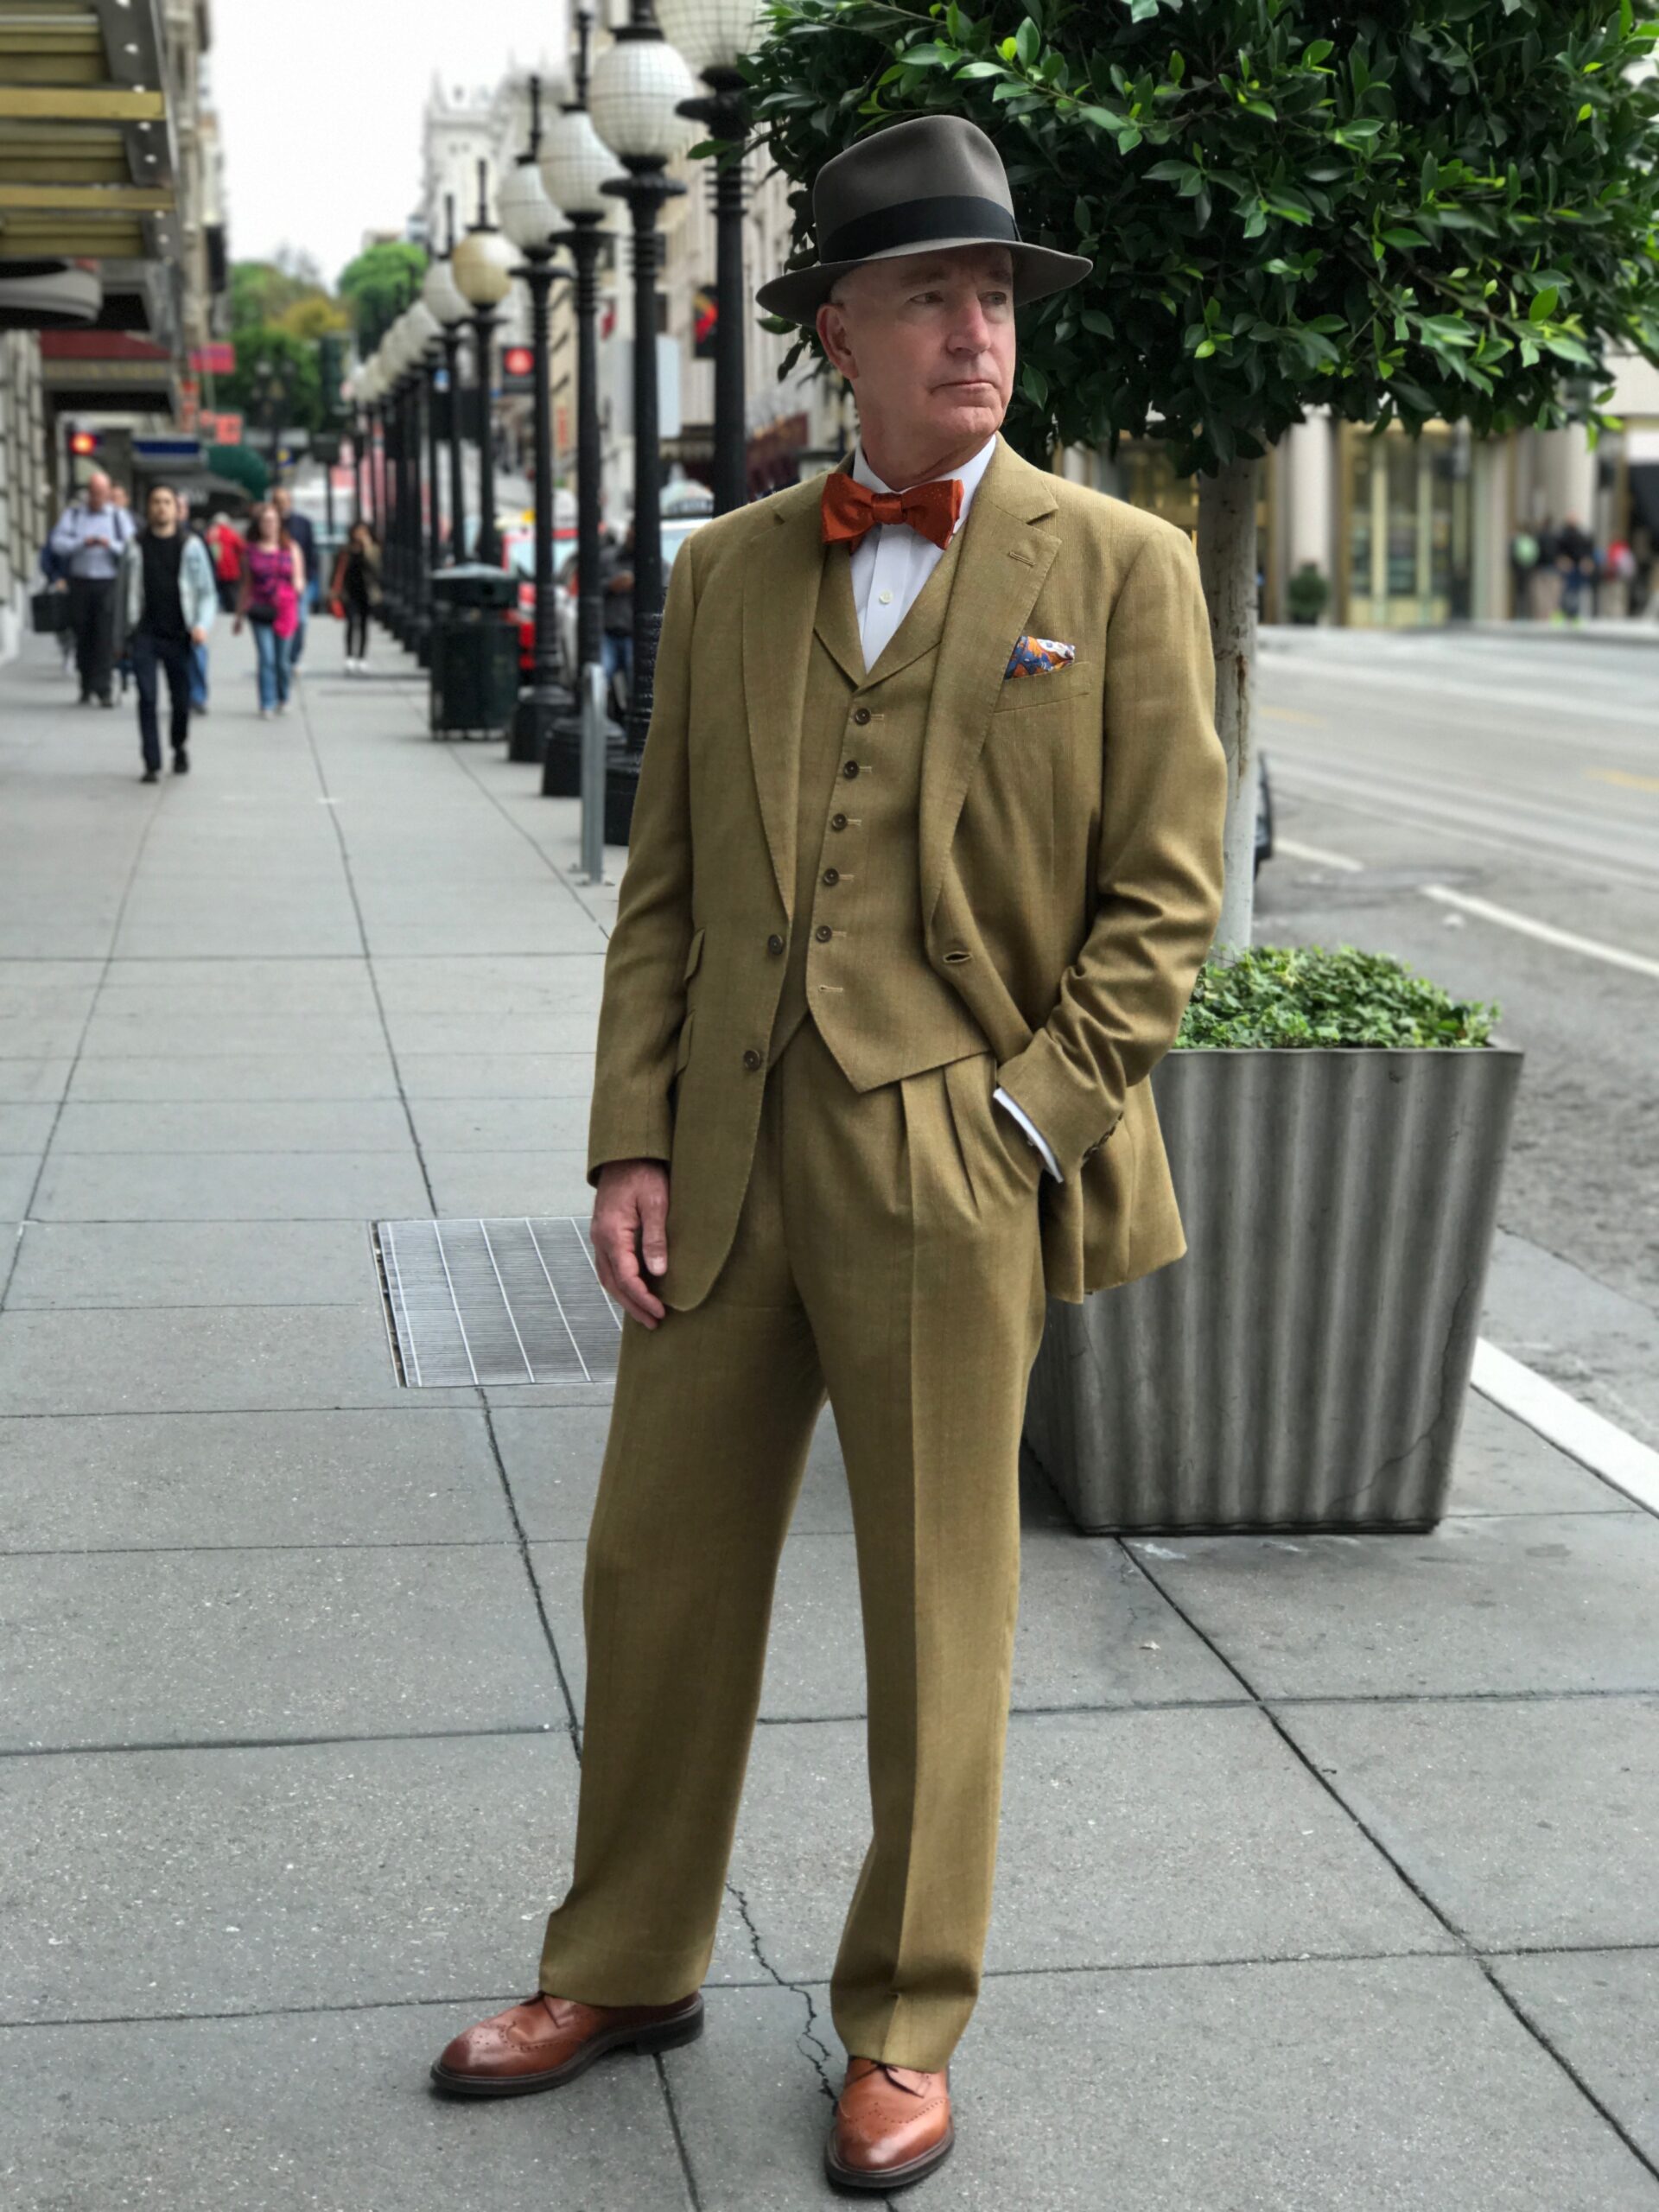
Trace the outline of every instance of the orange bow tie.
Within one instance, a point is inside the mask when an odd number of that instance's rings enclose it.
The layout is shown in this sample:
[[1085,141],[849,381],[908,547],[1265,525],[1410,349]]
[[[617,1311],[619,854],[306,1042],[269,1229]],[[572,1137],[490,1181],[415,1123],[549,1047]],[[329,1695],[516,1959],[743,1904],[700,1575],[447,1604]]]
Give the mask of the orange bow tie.
[[822,496],[822,531],[825,543],[846,543],[854,550],[874,526],[906,524],[942,550],[949,544],[959,518],[963,488],[961,480],[954,478],[929,480],[901,493],[873,492],[843,470],[827,477]]

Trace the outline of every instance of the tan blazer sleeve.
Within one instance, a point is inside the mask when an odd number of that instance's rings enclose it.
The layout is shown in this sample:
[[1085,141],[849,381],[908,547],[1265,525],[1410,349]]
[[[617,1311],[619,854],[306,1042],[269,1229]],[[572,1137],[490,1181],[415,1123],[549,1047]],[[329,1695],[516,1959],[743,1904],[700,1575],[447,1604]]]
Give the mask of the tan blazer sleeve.
[[607,952],[589,1133],[588,1179],[593,1184],[608,1161],[635,1158],[669,1159],[672,1128],[670,1098],[677,1038],[685,1011],[684,969],[691,938],[692,861],[688,767],[690,659],[696,594],[692,543],[686,543],[671,571],[658,655],[652,720],[643,759],[617,920]]
[[1118,1122],[1128,1089],[1143,1079],[1173,1042],[1219,917],[1227,766],[1213,723],[1214,677],[1208,621],[1194,553],[1179,531],[1160,527],[1133,560],[1109,616],[1107,642],[1102,825],[1094,922],[1076,960],[1065,974],[1055,1008],[1026,1050],[998,1069],[998,1080],[1047,1139],[1067,1179]]

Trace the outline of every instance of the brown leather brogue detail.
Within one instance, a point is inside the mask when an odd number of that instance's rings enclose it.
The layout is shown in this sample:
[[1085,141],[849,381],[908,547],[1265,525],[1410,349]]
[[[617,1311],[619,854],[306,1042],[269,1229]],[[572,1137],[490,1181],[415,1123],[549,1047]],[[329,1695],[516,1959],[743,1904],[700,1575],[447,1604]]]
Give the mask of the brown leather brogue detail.
[[831,2181],[845,2188],[880,2192],[907,2185],[936,2169],[950,2153],[954,2139],[947,2072],[929,2072],[855,2056],[850,2060],[826,2150],[826,2170]]
[[649,2053],[696,2040],[703,2028],[703,2003],[700,1992],[671,2005],[613,2007],[541,1994],[480,2022],[450,2041],[430,2070],[436,2086],[450,2094],[482,2097],[525,2094],[564,2085],[607,2051],[626,2047]]

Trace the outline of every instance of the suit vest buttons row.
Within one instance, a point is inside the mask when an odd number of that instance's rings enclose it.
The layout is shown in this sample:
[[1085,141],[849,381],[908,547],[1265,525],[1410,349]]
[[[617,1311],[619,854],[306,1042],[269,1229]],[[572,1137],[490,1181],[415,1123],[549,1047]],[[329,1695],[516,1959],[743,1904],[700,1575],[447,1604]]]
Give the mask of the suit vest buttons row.
[[758,1070],[762,1065],[762,1055],[757,1049],[751,1047],[745,1050],[742,1055],[742,1064],[746,1070],[752,1071]]

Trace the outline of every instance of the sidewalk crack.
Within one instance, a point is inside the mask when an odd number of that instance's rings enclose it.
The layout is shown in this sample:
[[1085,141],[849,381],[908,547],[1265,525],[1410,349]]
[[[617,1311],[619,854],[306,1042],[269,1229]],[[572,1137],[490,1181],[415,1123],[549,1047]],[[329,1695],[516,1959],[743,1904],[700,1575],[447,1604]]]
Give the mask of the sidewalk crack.
[[832,2058],[830,2048],[817,2031],[817,2011],[809,1986],[787,1980],[766,1956],[760,1935],[746,1896],[735,1883],[728,1880],[725,1886],[736,1904],[747,1933],[754,1959],[772,1981],[779,1986],[791,1991],[802,1999],[805,2008],[805,2024],[796,2037],[796,2047],[814,2068],[825,2096],[833,2103],[837,2093],[829,2071]]

